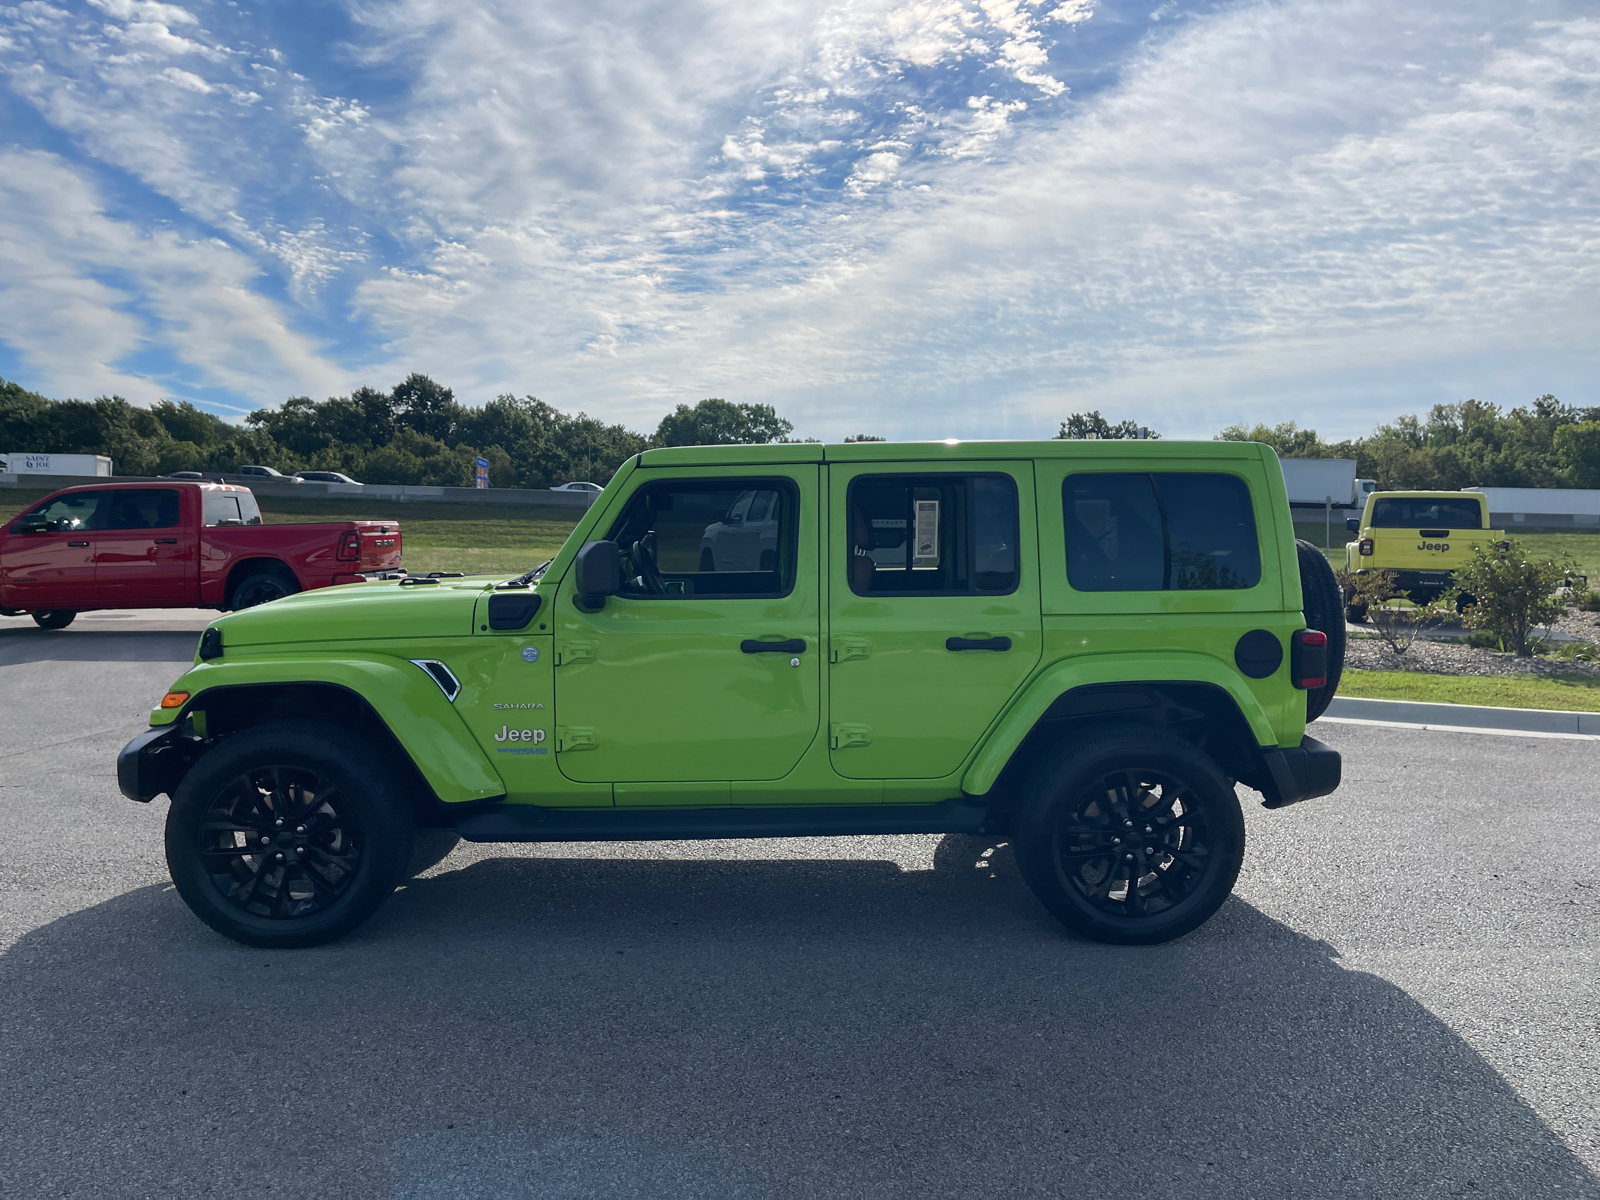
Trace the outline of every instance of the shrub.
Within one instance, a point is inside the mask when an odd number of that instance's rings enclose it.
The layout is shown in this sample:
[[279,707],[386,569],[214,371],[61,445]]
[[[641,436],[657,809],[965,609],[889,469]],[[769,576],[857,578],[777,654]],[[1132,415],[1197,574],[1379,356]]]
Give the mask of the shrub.
[[1589,589],[1577,600],[1577,606],[1580,610],[1590,612],[1600,611],[1600,590]]
[[1466,567],[1457,573],[1455,590],[1445,598],[1447,602],[1459,598],[1463,606],[1463,621],[1468,629],[1483,630],[1496,634],[1505,648],[1520,656],[1530,656],[1534,629],[1558,619],[1568,603],[1556,590],[1571,571],[1572,563],[1528,558],[1521,544],[1513,539],[1502,548],[1475,546]]
[[1397,656],[1404,656],[1420,635],[1452,616],[1451,611],[1439,604],[1417,605],[1408,602],[1407,594],[1397,588],[1395,572],[1387,570],[1358,573],[1338,572],[1339,581],[1349,603],[1365,607],[1375,635]]

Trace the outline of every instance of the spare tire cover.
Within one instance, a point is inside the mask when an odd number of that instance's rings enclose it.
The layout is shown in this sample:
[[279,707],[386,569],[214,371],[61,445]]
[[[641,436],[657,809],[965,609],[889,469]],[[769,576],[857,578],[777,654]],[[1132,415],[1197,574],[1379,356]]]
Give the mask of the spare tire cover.
[[1331,566],[1322,551],[1304,539],[1296,542],[1301,580],[1303,613],[1307,627],[1323,632],[1327,639],[1327,676],[1323,687],[1307,690],[1307,721],[1313,721],[1322,715],[1335,695],[1342,673],[1346,647],[1345,607],[1342,593]]

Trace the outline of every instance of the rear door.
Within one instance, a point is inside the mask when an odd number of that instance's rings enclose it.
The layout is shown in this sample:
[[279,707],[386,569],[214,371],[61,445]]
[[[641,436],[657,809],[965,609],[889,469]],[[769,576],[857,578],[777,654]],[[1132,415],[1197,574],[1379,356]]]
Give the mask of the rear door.
[[183,519],[183,492],[176,488],[125,488],[109,490],[95,522],[95,584],[103,605],[111,607],[191,606],[198,603],[198,507],[195,489],[187,489],[192,510],[187,521]]
[[987,462],[966,470],[929,469],[927,464],[830,465],[830,757],[836,772],[851,779],[936,778],[952,773],[1039,662],[1042,642],[1032,464],[1026,462]]
[[669,785],[664,788],[617,787],[617,804],[682,802],[670,785],[687,783],[696,803],[725,802],[729,789],[701,787],[702,781],[773,780],[789,773],[816,737],[820,719],[818,540],[818,466],[776,464],[762,467],[672,468],[648,470],[600,535],[619,544],[624,558],[624,591],[590,612],[576,604],[569,575],[548,611],[554,623],[558,765],[571,781]]
[[[96,592],[92,525],[107,493],[99,490],[67,493],[50,499],[14,520],[0,542],[0,601],[10,607],[36,610],[102,607]],[[16,533],[15,528],[25,515],[43,516],[47,528],[37,533]]]

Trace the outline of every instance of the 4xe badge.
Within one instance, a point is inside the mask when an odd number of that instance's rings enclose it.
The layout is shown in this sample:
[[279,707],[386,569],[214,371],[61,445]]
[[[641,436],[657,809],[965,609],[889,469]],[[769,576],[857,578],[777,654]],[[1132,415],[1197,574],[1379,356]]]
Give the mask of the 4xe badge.
[[539,657],[539,651],[537,647],[532,646],[528,646],[523,648],[521,652],[523,660],[528,663],[533,663],[537,661]]

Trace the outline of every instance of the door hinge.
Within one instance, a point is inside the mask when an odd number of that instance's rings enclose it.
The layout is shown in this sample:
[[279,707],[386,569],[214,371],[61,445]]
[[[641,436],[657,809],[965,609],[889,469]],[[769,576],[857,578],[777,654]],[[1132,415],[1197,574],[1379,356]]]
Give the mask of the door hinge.
[[829,663],[837,663],[852,659],[863,659],[870,656],[872,642],[863,638],[834,638],[831,643]]
[[865,725],[845,724],[833,724],[830,728],[830,748],[837,749],[870,745],[870,727]]
[[595,730],[591,728],[557,726],[557,752],[571,752],[597,749],[597,736]]
[[595,661],[596,655],[596,648],[593,644],[579,643],[567,643],[557,649],[555,665],[560,666]]

